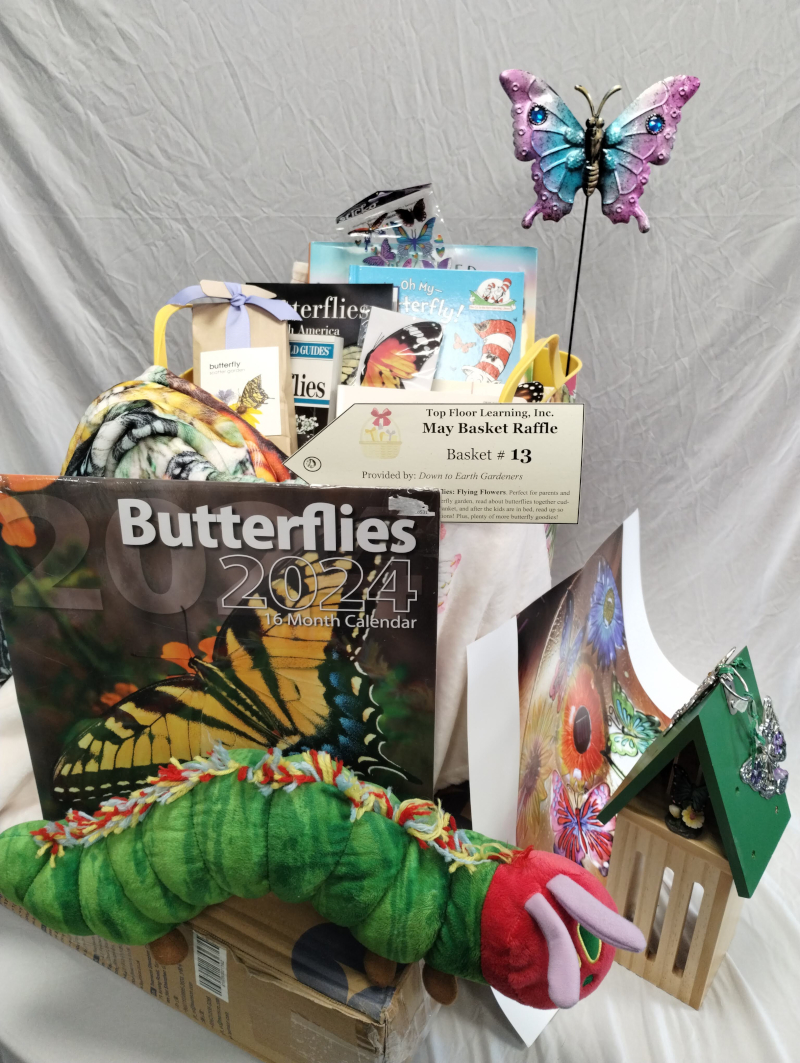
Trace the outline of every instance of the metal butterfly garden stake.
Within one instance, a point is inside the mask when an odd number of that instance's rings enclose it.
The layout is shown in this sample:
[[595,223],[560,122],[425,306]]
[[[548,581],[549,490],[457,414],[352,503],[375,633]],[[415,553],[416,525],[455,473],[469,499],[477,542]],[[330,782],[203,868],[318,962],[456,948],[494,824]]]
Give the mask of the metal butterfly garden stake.
[[585,202],[568,347],[567,370],[568,375],[585,236],[589,197],[599,188],[603,213],[615,224],[635,217],[642,233],[649,231],[650,223],[639,202],[649,178],[650,165],[663,165],[669,160],[683,106],[696,92],[700,83],[696,77],[681,75],[663,79],[638,96],[606,129],[601,113],[610,96],[622,89],[617,84],[604,95],[597,109],[584,86],[575,87],[589,102],[591,112],[584,129],[560,96],[543,80],[527,72],[511,68],[500,75],[500,83],[512,102],[513,136],[516,158],[531,162],[532,178],[537,196],[535,204],[525,215],[521,224],[528,229],[537,215],[556,222],[572,211],[577,191],[584,190]]

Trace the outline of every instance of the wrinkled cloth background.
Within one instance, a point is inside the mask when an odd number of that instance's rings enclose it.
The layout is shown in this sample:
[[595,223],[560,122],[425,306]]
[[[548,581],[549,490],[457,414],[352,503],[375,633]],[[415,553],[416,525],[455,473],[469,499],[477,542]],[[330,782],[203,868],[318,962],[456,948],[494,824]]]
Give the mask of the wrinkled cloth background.
[[[557,532],[555,580],[573,571],[636,506],[641,510],[644,592],[655,637],[679,669],[698,680],[731,645],[749,644],[762,690],[771,693],[788,736],[790,773],[800,738],[798,635],[800,481],[798,238],[800,110],[795,99],[800,9],[786,0],[673,5],[504,0],[450,2],[278,0],[4,0],[0,13],[0,467],[7,472],[56,472],[81,413],[97,394],[151,364],[153,314],[178,288],[201,279],[286,280],[310,238],[332,239],[334,215],[371,191],[432,179],[453,240],[478,243],[535,242],[541,251],[537,335],[567,331],[583,204],[564,221],[523,231],[518,223],[533,199],[529,167],[513,159],[509,102],[496,80],[504,67],[521,66],[549,79],[583,122],[586,104],[571,86],[583,82],[597,98],[616,81],[624,86],[604,112],[607,121],[649,84],[669,74],[694,73],[702,86],[684,110],[672,161],[654,171],[642,202],[653,228],[643,237],[633,225],[612,227],[591,200],[574,349],[586,362],[578,388],[587,409],[581,524]],[[767,997],[748,986],[748,978],[774,983],[769,937],[786,937],[781,912],[792,898],[764,880],[713,989],[720,1023],[713,1024],[616,969],[616,989],[582,1007],[600,1023],[612,1013],[618,1034],[596,1032],[595,1058],[698,1059],[704,1056],[794,1058]],[[590,1031],[560,1014],[527,1059],[582,1060]],[[445,1023],[430,1050],[438,1061],[470,1050]],[[174,369],[189,365],[188,325],[170,325]],[[797,834],[791,827],[781,851],[783,877],[797,875]],[[66,1058],[61,1025],[54,1056],[36,1048],[35,1059]],[[496,1058],[519,1058],[509,1031]],[[29,1001],[28,1030],[42,1015]],[[181,1022],[183,1043],[200,1032]]]
[[[685,108],[671,162],[654,170],[642,202],[653,224],[650,233],[608,223],[592,199],[574,347],[587,363],[578,387],[588,412],[580,525],[558,531],[555,579],[575,569],[637,505],[641,510],[644,590],[655,635],[677,667],[698,680],[733,643],[750,645],[761,686],[773,696],[791,742],[800,741],[797,593],[800,589],[800,421],[796,414],[800,369],[794,356],[800,322],[800,287],[797,283],[800,112],[794,100],[799,8],[782,0],[766,9],[752,0],[672,7],[648,1],[617,8],[515,0],[437,4],[381,0],[193,3],[158,0],[4,0],[0,16],[0,463],[4,472],[56,472],[81,413],[98,393],[150,364],[153,314],[175,290],[200,278],[286,280],[310,238],[332,238],[334,215],[370,191],[431,178],[453,239],[478,243],[535,241],[541,252],[537,335],[567,331],[583,204],[565,220],[522,230],[519,221],[533,199],[529,168],[512,156],[510,102],[496,80],[501,69],[515,64],[547,77],[583,121],[587,106],[571,86],[584,82],[596,98],[617,81],[624,89],[607,104],[607,121],[645,87],[669,73],[695,73],[702,87]],[[170,333],[178,369],[189,363],[188,326]]]

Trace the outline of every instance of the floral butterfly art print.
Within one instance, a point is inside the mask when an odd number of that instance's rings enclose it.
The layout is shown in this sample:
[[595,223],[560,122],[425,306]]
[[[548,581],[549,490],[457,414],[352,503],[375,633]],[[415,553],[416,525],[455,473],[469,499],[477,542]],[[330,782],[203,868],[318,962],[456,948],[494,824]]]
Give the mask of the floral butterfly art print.
[[597,815],[636,762],[669,721],[646,694],[634,670],[629,655],[622,604],[622,528],[618,529],[577,572],[523,610],[517,618],[521,738],[516,844],[555,852],[607,874],[615,823],[602,824]]

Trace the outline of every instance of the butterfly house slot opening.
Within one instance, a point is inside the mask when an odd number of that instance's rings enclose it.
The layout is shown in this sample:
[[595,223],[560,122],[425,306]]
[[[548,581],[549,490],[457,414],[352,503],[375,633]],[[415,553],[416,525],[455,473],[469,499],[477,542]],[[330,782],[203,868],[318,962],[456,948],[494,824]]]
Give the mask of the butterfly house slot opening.
[[638,905],[640,889],[642,881],[644,864],[644,854],[637,850],[634,855],[633,864],[631,870],[626,899],[623,912],[625,918],[635,922],[635,916]]
[[704,896],[704,888],[700,883],[694,882],[684,917],[673,969],[677,973],[682,973],[685,969]]
[[663,870],[658,902],[656,911],[648,942],[647,951],[648,958],[655,957],[658,951],[665,919],[670,899],[674,877],[673,869],[667,866]]

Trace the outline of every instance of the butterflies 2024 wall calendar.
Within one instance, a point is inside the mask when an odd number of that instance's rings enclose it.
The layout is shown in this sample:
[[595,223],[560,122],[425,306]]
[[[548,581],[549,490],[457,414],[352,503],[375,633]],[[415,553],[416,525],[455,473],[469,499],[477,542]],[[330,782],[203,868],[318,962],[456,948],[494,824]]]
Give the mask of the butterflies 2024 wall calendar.
[[9,639],[12,667],[44,814],[55,819],[71,807],[92,811],[104,797],[125,795],[140,786],[173,756],[183,761],[210,750],[217,740],[229,748],[252,745],[326,748],[368,778],[408,796],[432,793],[439,493],[373,489],[276,488],[266,484],[105,480],[1,476],[0,498],[14,509],[0,540],[0,608]]

